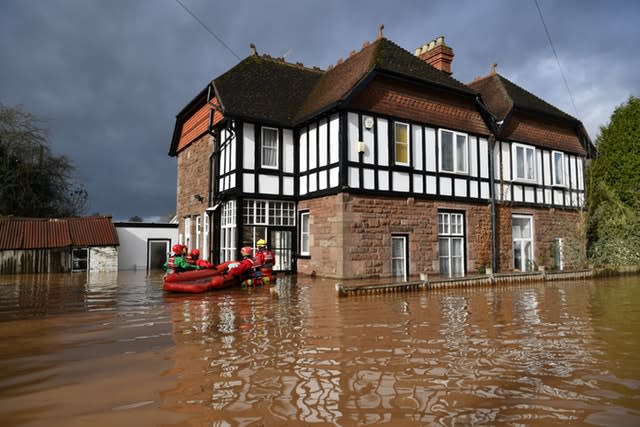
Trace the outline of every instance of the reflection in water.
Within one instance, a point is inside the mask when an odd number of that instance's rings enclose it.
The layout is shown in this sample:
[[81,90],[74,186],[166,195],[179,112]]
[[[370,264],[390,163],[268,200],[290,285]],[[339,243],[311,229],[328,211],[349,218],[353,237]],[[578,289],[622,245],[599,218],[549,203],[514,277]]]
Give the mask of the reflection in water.
[[[0,414],[6,425],[31,424],[67,425],[69,416],[77,424],[88,420],[86,411],[69,404],[73,397],[62,392],[72,383],[127,383],[127,398],[117,398],[118,393],[101,393],[88,385],[76,386],[99,394],[102,401],[91,409],[91,425],[113,425],[118,415],[142,425],[270,426],[275,425],[509,425],[636,425],[640,420],[640,339],[636,332],[640,324],[640,288],[638,278],[622,278],[596,282],[570,282],[472,289],[458,289],[338,298],[332,281],[281,277],[274,288],[234,289],[198,295],[162,295],[160,276],[120,275],[109,277],[60,276],[57,280],[31,276],[20,280],[0,278],[0,333],[18,345],[0,344],[0,358],[7,369],[0,369]],[[65,408],[65,419],[60,411],[37,403],[51,398]]]

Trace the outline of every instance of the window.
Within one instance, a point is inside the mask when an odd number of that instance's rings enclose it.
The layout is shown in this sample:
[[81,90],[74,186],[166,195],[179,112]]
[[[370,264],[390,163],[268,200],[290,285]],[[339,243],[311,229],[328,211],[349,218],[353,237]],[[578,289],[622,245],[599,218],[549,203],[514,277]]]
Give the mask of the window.
[[236,204],[233,200],[224,204],[222,208],[221,219],[220,250],[221,261],[226,261],[235,259],[236,243]]
[[309,212],[304,212],[300,214],[300,254],[306,256],[310,255],[309,229]]
[[552,151],[552,157],[553,185],[560,186],[565,186],[564,177],[564,153],[556,151]]
[[532,216],[514,215],[512,219],[513,256],[514,269],[521,271],[533,271],[534,264],[533,259],[532,220]]
[[553,249],[553,254],[554,266],[556,270],[564,270],[564,243],[562,238],[554,238]]
[[409,165],[409,125],[402,123],[395,123],[395,164]]
[[245,200],[243,206],[243,220],[245,225],[266,225],[289,226],[295,226],[295,204],[292,202],[287,202],[260,200]]
[[267,168],[278,168],[278,130],[273,128],[262,127],[261,154],[261,166]]
[[440,275],[452,277],[464,275],[464,216],[462,213],[446,212],[440,212],[438,220],[439,248],[439,271]]
[[189,217],[185,217],[184,220],[184,231],[185,239],[184,243],[190,250],[191,248],[191,244],[192,240],[191,233],[192,232],[191,227],[191,218]]
[[72,271],[86,271],[88,262],[88,248],[73,248],[72,251]]
[[392,236],[391,239],[392,272],[393,277],[402,279],[403,281],[407,281],[407,236]]
[[536,181],[535,155],[535,149],[532,147],[519,144],[513,144],[513,154],[515,165],[515,170],[514,177],[519,180]]
[[440,171],[465,174],[468,174],[468,157],[467,136],[466,134],[445,130],[440,130],[439,149],[440,147]]
[[195,219],[195,229],[196,227],[195,234],[195,244],[194,248],[195,248],[201,251],[202,250],[201,245],[201,235],[202,231],[201,220],[201,216],[197,215]]

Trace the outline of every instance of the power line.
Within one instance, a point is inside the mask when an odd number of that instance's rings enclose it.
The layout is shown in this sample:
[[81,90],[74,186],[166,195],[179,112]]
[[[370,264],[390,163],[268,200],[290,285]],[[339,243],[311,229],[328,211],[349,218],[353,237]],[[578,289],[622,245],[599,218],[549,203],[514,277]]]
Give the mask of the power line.
[[239,60],[241,60],[241,58],[219,37],[203,22],[193,13],[179,0],[175,0],[178,4],[198,22],[204,29],[208,32],[220,43],[229,51]]
[[580,117],[574,101],[574,99],[566,78],[560,63],[559,57],[553,44],[551,36],[543,16],[542,12],[538,3],[538,0],[534,0],[547,36],[554,55],[560,71],[563,80],[568,93],[577,118],[580,120]]

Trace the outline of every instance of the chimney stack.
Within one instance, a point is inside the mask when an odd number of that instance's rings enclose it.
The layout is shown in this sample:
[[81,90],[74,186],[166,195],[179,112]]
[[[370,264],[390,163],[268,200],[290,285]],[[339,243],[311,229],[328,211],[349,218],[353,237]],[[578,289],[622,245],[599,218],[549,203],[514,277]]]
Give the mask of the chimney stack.
[[445,72],[450,75],[452,74],[451,68],[451,64],[454,56],[453,51],[450,47],[445,44],[444,36],[440,36],[435,39],[423,45],[415,50],[415,55],[432,66],[441,71]]

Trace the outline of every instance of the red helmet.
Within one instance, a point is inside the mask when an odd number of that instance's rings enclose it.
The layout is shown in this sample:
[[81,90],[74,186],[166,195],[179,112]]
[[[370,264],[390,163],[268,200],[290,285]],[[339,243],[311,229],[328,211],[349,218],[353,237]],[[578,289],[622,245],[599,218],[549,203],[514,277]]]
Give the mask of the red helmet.
[[193,249],[191,252],[191,256],[194,258],[198,258],[200,254],[200,251],[197,249]]
[[172,248],[173,253],[176,254],[182,254],[184,247],[182,244],[175,244]]
[[241,255],[247,257],[252,256],[253,251],[251,247],[247,246],[241,248]]

